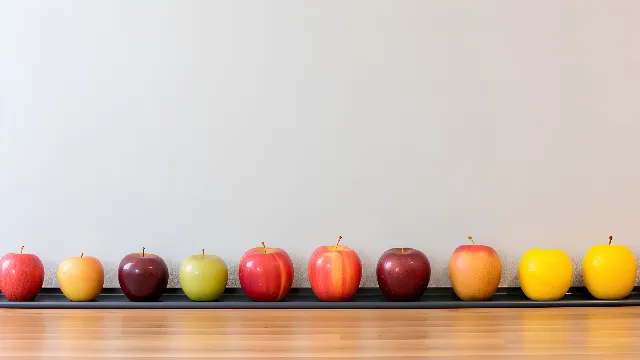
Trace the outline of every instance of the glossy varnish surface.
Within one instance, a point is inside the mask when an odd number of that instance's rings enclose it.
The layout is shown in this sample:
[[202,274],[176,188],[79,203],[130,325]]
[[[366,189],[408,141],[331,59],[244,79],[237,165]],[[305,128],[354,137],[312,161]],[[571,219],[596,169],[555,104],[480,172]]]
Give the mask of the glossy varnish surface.
[[0,310],[0,358],[21,359],[42,359],[55,357],[63,359],[100,359],[219,358],[254,359],[282,358],[303,359],[470,359],[640,359],[640,307],[615,308],[490,309],[460,310],[99,310]]

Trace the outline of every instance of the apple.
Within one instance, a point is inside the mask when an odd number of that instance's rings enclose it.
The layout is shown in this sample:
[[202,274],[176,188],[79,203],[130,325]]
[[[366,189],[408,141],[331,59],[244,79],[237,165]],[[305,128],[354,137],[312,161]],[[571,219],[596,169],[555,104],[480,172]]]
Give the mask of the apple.
[[565,252],[559,249],[546,249],[532,248],[525,252],[518,265],[518,278],[520,286],[524,294],[530,299],[536,301],[553,301],[558,300],[565,296],[571,285],[573,276],[573,265],[571,260]]
[[167,266],[164,260],[157,255],[145,253],[145,249],[143,246],[142,253],[131,253],[125,256],[120,263],[118,270],[118,279],[122,290],[126,297],[131,301],[155,301],[159,299],[167,288],[169,278],[169,274]]
[[33,254],[23,254],[24,245],[20,247],[20,253],[10,253],[3,256],[0,260],[0,271],[1,287],[3,295],[10,301],[33,301],[37,296],[42,288],[44,280],[44,267],[39,257]]
[[294,268],[290,257],[285,251],[279,248],[268,248],[263,241],[261,247],[253,248],[244,253],[240,261],[239,268],[239,279],[241,287],[247,297],[254,301],[267,302],[273,302],[282,300],[287,296],[292,286],[294,275]]
[[58,268],[57,277],[61,291],[70,301],[91,301],[95,299],[102,290],[104,283],[104,272],[102,264],[97,258],[90,256],[85,256],[83,252],[79,257],[71,257],[62,261]]
[[501,278],[501,272],[502,268],[500,259],[496,251],[492,248],[488,246],[475,244],[472,237],[467,238],[473,243],[470,245],[463,245],[456,248],[451,257],[448,267],[448,271],[451,284],[457,296],[462,300],[468,301],[479,300],[488,300],[495,294]]
[[379,287],[385,297],[390,300],[395,301],[415,301],[421,298],[429,283],[431,271],[430,263],[426,255],[421,251],[411,248],[393,248],[384,252],[377,263],[376,274]]
[[610,235],[608,244],[602,244],[596,245],[589,249],[583,260],[582,267],[582,274],[584,283],[591,295],[597,299],[610,300],[616,300],[625,298],[630,294],[634,287],[637,275],[637,264],[633,253],[625,246],[617,244],[611,244],[613,237]]
[[315,295],[322,301],[348,301],[356,294],[362,277],[362,266],[361,261],[357,253],[349,247],[340,245],[339,244],[343,236],[340,236],[335,246],[322,246],[316,249],[312,254],[309,260],[308,267],[308,273],[311,287]]
[[228,279],[228,270],[226,264],[220,257],[213,255],[205,255],[205,250],[202,248],[202,254],[192,255],[182,261],[179,271],[179,276],[182,289],[189,299],[196,301],[213,301],[218,299],[222,294],[226,287]]

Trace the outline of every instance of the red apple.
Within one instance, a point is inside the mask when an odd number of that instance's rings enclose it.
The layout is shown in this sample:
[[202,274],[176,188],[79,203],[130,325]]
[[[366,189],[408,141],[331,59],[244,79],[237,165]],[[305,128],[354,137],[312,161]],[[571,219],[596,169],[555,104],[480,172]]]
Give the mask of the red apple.
[[355,251],[348,247],[339,244],[342,237],[340,236],[335,246],[323,246],[316,249],[312,254],[309,260],[308,267],[308,273],[311,287],[315,295],[322,301],[348,301],[356,294],[362,277],[362,266],[360,258]]
[[156,301],[162,296],[167,287],[169,278],[168,268],[164,260],[157,255],[145,253],[145,249],[143,246],[142,253],[133,253],[129,254],[122,259],[118,269],[118,279],[122,290],[126,297],[131,301]]
[[496,251],[492,248],[488,246],[475,244],[471,236],[469,237],[473,245],[463,245],[458,247],[453,253],[450,259],[448,270],[451,284],[457,296],[462,300],[487,300],[491,298],[497,290],[501,277],[501,261]]
[[267,302],[273,302],[282,300],[287,296],[292,286],[294,274],[294,268],[290,257],[285,251],[279,248],[267,248],[262,241],[262,247],[253,248],[244,253],[240,261],[239,268],[239,277],[240,285],[247,297],[254,301]]
[[410,248],[393,248],[383,253],[378,262],[376,272],[379,287],[386,298],[390,300],[399,301],[415,301],[420,299],[428,285],[430,278],[431,270],[430,263],[426,255],[418,250]]
[[24,246],[22,246],[19,254],[13,253],[7,254],[0,259],[0,277],[1,283],[0,287],[5,297],[10,301],[33,301],[39,293],[42,288],[44,279],[44,266],[40,259],[34,254],[23,254],[23,250]]

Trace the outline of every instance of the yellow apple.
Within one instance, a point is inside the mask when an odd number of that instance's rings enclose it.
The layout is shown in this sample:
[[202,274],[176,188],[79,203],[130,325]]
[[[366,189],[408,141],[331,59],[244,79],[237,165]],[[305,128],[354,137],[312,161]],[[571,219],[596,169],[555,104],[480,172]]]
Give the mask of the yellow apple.
[[608,244],[602,244],[596,245],[589,249],[583,260],[582,267],[582,274],[585,285],[591,294],[597,299],[610,300],[617,300],[627,297],[631,292],[636,282],[637,272],[637,266],[635,258],[632,252],[626,246],[615,244],[610,244],[614,237],[610,236]]
[[79,257],[73,257],[63,260],[58,269],[57,276],[60,288],[64,295],[71,301],[92,301],[98,296],[102,289],[104,284],[104,272],[102,264],[97,258],[90,256],[85,257],[84,253]]
[[544,301],[548,301],[559,300],[566,294],[572,283],[573,269],[572,263],[569,257],[564,251],[556,249],[547,250],[535,248],[527,251],[521,259],[518,268],[518,276],[521,288],[526,296],[531,300]]

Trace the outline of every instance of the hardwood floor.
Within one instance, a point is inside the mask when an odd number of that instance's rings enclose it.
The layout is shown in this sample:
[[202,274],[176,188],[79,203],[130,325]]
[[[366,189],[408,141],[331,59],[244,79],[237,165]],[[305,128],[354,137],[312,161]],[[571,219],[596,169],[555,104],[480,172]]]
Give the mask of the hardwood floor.
[[104,311],[82,310],[0,310],[0,358],[21,359],[43,359],[58,357],[62,359],[219,358],[256,359],[279,358],[304,359],[475,359],[640,359],[640,307],[620,308],[497,309],[475,310],[256,310],[118,310]]

